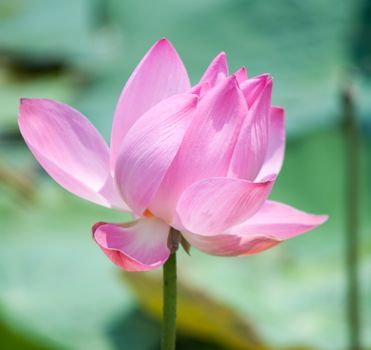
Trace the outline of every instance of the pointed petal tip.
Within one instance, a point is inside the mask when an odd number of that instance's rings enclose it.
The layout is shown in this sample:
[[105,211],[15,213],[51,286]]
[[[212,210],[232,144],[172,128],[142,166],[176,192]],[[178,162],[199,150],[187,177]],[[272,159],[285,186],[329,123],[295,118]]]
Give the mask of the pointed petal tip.
[[157,42],[156,42],[154,46],[158,46],[165,45],[173,47],[173,46],[169,39],[165,37],[160,38]]
[[238,85],[238,81],[235,75],[230,75],[232,76],[227,77],[224,82],[223,82],[219,85],[225,89],[227,89],[238,88],[239,84]]
[[177,56],[179,56],[175,47],[169,39],[165,37],[164,37],[155,42],[155,43],[152,47],[152,51],[153,49],[156,50],[156,49],[163,50],[168,50]]
[[222,51],[216,56],[215,62],[219,62],[219,64],[223,64],[223,66],[228,67],[227,58],[226,52]]
[[263,73],[253,78],[267,79],[270,78],[270,73]]
[[31,98],[27,98],[21,97],[19,100],[19,110],[20,112],[24,110],[26,108],[32,106],[36,102],[41,100],[45,100],[46,99]]
[[212,62],[212,65],[216,66],[214,67],[219,67],[219,69],[221,69],[225,71],[225,72],[223,73],[228,74],[228,69],[227,56],[225,52],[223,51],[221,51],[214,59]]
[[272,89],[273,83],[273,78],[269,77],[266,77],[265,85],[265,89],[270,88],[268,89]]
[[19,99],[20,105],[31,103],[34,101],[39,100],[41,99],[39,98],[34,98],[22,97]]
[[176,55],[178,58],[178,54],[176,49],[169,39],[165,37],[163,37],[154,43],[150,50],[147,52],[152,52],[152,53],[161,51],[170,53],[172,55]]
[[216,85],[220,82],[224,80],[229,74],[229,71],[225,52],[220,52],[211,62],[202,76],[200,82],[204,82],[206,81],[210,83],[211,87],[215,86]]
[[317,219],[318,225],[320,225],[326,222],[329,218],[329,216],[325,214],[321,214],[323,215],[313,215],[318,218]]
[[250,78],[252,79],[259,80],[262,85],[266,87],[269,84],[273,85],[273,77],[271,77],[270,73],[264,73],[257,76]]
[[271,115],[272,120],[281,120],[282,125],[285,125],[286,117],[286,112],[285,108],[278,106],[272,106]]
[[241,84],[248,79],[247,71],[245,66],[242,66],[234,73],[233,74],[236,78],[239,84]]
[[282,117],[282,114],[284,118],[285,114],[285,108],[281,106],[272,106],[272,109],[275,109]]
[[222,51],[216,56],[215,60],[226,60],[226,53],[223,51]]
[[28,102],[29,98],[27,98],[21,97],[19,100],[20,105],[24,104]]
[[50,102],[63,103],[51,99],[45,98],[37,98],[21,97],[19,100],[21,105],[33,104],[39,102]]
[[241,66],[236,72],[235,74],[234,72],[234,75],[238,73],[243,74],[247,76],[247,70],[246,66]]

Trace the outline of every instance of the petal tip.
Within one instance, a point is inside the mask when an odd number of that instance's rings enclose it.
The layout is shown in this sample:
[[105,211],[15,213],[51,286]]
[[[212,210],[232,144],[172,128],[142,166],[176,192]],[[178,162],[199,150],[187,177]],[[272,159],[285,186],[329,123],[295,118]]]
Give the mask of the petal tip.
[[275,114],[276,118],[278,116],[282,118],[285,118],[285,108],[280,106],[272,106],[272,109],[276,111],[277,113]]
[[172,45],[169,39],[165,37],[163,37],[161,38],[157,41],[155,45],[168,45],[172,46]]
[[318,219],[318,225],[320,225],[326,222],[327,220],[328,222],[329,216],[325,214],[323,215],[317,215]]
[[29,101],[27,100],[31,100],[28,98],[27,98],[22,97],[19,99],[20,105],[25,104]]
[[19,100],[19,110],[20,112],[23,111],[34,104],[38,99],[32,98],[27,98],[21,97]]
[[273,182],[277,179],[278,174],[274,173],[267,175],[257,182],[258,183],[263,184],[261,185],[265,185]]
[[237,77],[234,75],[232,75],[226,78],[224,83],[224,87],[229,89],[230,88],[237,88],[239,84],[238,83]]
[[226,53],[223,51],[221,51],[217,56],[218,59],[222,60],[226,60]]
[[217,64],[215,63],[226,62],[226,55],[225,51],[222,51],[218,53],[213,60],[212,63]]
[[176,50],[175,48],[169,39],[165,37],[164,37],[160,39],[153,45],[153,49],[165,50],[169,50],[172,52],[176,52]]

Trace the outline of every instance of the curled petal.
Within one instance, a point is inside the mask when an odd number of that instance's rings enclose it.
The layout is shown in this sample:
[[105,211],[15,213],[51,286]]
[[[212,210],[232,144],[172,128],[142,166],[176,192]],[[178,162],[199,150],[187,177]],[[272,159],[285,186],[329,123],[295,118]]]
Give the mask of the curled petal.
[[221,52],[222,53],[218,54],[210,64],[204,73],[200,81],[201,83],[204,82],[208,82],[210,85],[212,87],[216,85],[220,82],[227,78],[229,74],[228,66],[225,53]]
[[285,240],[308,231],[318,226],[326,221],[328,217],[325,215],[315,215],[306,213],[284,204],[273,201],[266,201],[259,211],[253,216],[248,219],[244,222],[229,229],[225,232],[232,234],[237,234],[243,237],[244,240],[249,239],[250,236],[265,236],[280,241]]
[[264,203],[272,189],[273,184],[273,180],[260,183],[254,183],[244,180],[225,178],[210,178],[196,183],[187,188],[180,198],[176,209],[179,220],[181,224],[180,228],[184,227],[188,231],[210,235],[223,232],[230,227],[242,222],[256,213]]
[[135,214],[140,215],[147,209],[152,198],[156,192],[170,165],[177,153],[188,127],[192,120],[194,111],[197,105],[198,97],[192,94],[184,94],[171,97],[159,103],[143,115],[131,129],[128,133],[123,143],[115,169],[115,177],[120,190],[127,203],[133,210]]
[[252,255],[263,251],[273,247],[280,243],[280,241],[267,237],[252,237],[249,239],[243,240],[241,236],[232,234],[204,235],[194,233],[187,231],[183,231],[182,233],[189,243],[196,248],[208,254],[218,256],[239,256]]
[[80,113],[67,105],[49,99],[21,99],[18,121],[21,133],[34,156],[50,176],[63,187],[76,195],[93,202],[106,206],[127,210],[127,206],[122,200],[115,186],[109,170],[109,153],[108,148],[104,140],[91,123]]
[[190,244],[192,246],[208,254],[218,256],[237,256],[239,251],[239,247],[241,239],[239,236],[226,234],[208,235],[197,234],[186,230],[182,230],[182,234]]
[[139,117],[160,101],[173,95],[185,92],[190,88],[190,84],[187,72],[182,62],[175,49],[167,39],[161,39],[150,49],[141,61],[127,82],[120,96],[115,112],[112,129],[111,142],[111,166],[113,167],[119,153],[121,145],[126,134]]
[[98,223],[93,226],[93,237],[96,242],[111,261],[123,269],[129,271],[147,271],[155,269],[163,265],[169,257],[170,252],[167,246],[167,241],[170,228],[167,224],[162,221],[155,218],[142,218],[131,222],[120,224],[102,223]]
[[259,211],[254,215],[243,222],[224,231],[224,233],[212,235],[206,234],[199,234],[188,231],[184,228],[182,232],[184,236],[190,244],[200,250],[212,255],[225,256],[239,256],[250,255],[258,253],[273,247],[285,240],[313,229],[326,221],[327,215],[314,215],[303,212],[284,204],[272,201],[266,201]]

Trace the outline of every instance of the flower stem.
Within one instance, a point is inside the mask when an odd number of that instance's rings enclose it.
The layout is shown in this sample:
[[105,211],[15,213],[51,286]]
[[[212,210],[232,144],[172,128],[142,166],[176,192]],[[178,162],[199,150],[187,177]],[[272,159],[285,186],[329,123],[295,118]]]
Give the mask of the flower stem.
[[176,328],[176,314],[177,292],[177,282],[176,259],[176,252],[173,252],[163,267],[163,318],[162,341],[162,350],[175,350]]
[[358,243],[359,229],[358,225],[359,215],[359,208],[358,204],[359,196],[359,137],[357,127],[354,102],[353,96],[349,80],[342,92],[342,99],[345,127],[346,151],[346,201],[347,205],[346,210],[346,256],[347,278],[347,309],[349,332],[349,349],[356,350],[361,349],[360,340],[360,314],[359,303],[358,256]]

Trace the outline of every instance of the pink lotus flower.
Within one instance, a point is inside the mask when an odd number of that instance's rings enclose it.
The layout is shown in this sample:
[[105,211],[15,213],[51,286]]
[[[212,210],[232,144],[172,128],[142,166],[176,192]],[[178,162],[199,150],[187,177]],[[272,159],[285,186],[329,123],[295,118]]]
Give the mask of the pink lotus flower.
[[317,216],[305,213],[283,204],[267,200],[283,161],[285,137],[283,108],[271,106],[272,80],[267,74],[248,79],[245,67],[229,76],[225,54],[221,53],[213,60],[197,85],[192,88],[184,65],[168,40],[162,38],[149,50],[127,82],[119,99],[114,116],[110,149],[90,122],[80,113],[67,105],[47,99],[21,99],[19,118],[20,131],[33,154],[45,170],[63,187],[78,196],[101,205],[133,213],[135,220],[128,223],[96,223],[93,228],[94,239],[109,258],[121,268],[131,271],[144,271],[161,267],[171,254],[167,243],[171,226],[179,231],[192,246],[212,255],[233,256],[254,254],[274,246],[282,241],[314,228],[326,220],[326,216]]

